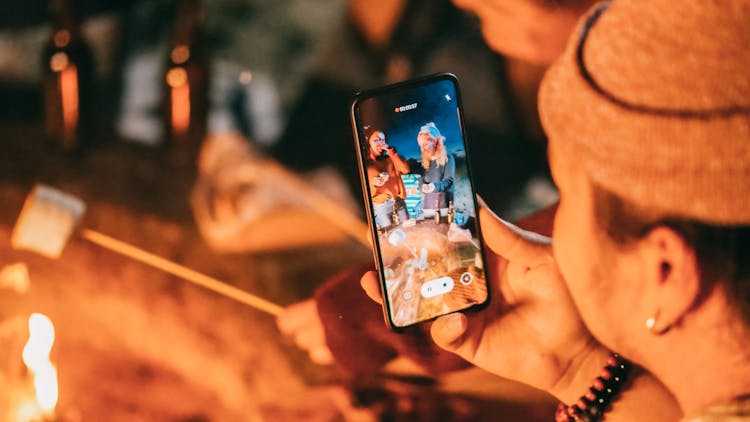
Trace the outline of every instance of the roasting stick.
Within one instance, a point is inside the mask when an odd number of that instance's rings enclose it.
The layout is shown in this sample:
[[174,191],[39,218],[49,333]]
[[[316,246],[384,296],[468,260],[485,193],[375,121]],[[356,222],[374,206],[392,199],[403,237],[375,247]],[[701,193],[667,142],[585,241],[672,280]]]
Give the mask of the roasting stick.
[[292,185],[318,214],[359,242],[368,248],[371,248],[371,242],[368,236],[369,230],[367,224],[354,214],[341,207],[341,205],[318,191],[295,174],[277,162],[269,160],[264,166],[264,170],[275,173],[282,179],[286,180]]
[[[101,233],[88,229],[81,229],[80,235],[91,242],[110,250],[114,251],[225,296],[274,316],[278,316],[283,312],[283,307],[267,300],[251,294],[208,276]],[[267,164],[267,170],[274,172],[291,183],[306,198],[313,209],[331,223],[368,248],[372,246],[368,236],[369,229],[365,223],[355,215],[342,208],[339,204],[320,193],[284,167],[274,161]]]
[[205,275],[131,245],[90,229],[81,228],[77,230],[78,223],[85,211],[86,205],[81,199],[49,186],[37,184],[27,196],[11,237],[11,244],[14,249],[29,250],[52,259],[59,259],[63,250],[69,239],[74,233],[104,248],[131,258],[150,266],[159,269],[258,310],[277,316],[282,313],[283,307],[237,288],[219,280]]
[[274,316],[278,316],[283,312],[283,307],[267,300],[246,292],[221,281],[198,272],[158,256],[134,246],[90,229],[80,229],[80,236],[95,244],[176,276],[212,291]]

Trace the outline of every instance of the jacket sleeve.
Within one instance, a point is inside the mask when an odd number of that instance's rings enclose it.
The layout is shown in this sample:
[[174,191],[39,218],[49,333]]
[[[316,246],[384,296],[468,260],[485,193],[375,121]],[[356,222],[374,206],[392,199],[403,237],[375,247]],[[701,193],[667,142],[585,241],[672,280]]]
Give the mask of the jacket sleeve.
[[454,182],[455,168],[455,160],[452,155],[448,155],[448,159],[444,167],[442,180],[434,182],[435,188],[436,191],[441,192],[448,191],[452,187]]
[[410,172],[410,167],[408,163],[405,159],[400,156],[394,148],[389,156],[399,174],[406,174]]

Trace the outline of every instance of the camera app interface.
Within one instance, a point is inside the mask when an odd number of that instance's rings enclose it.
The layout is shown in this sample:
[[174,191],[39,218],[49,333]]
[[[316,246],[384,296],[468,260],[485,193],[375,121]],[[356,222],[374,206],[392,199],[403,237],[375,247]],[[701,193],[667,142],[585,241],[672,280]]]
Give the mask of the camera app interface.
[[456,90],[451,80],[441,80],[428,84],[360,101],[358,112],[366,180],[372,202],[371,214],[377,229],[377,240],[380,251],[391,320],[398,326],[405,326],[443,314],[464,309],[487,300],[487,289],[477,230],[476,210],[460,123]]

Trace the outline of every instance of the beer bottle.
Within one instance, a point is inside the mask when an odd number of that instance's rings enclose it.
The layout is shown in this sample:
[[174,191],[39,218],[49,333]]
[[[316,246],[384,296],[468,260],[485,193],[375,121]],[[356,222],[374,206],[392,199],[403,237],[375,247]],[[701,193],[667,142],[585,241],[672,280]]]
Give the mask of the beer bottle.
[[436,224],[440,224],[440,201],[438,197],[435,202],[435,215],[434,220]]
[[454,222],[455,211],[454,210],[452,201],[449,201],[448,215],[447,220],[448,218],[448,223],[451,224]]
[[165,80],[165,106],[166,112],[165,121],[168,143],[178,164],[192,164],[197,156],[201,141],[205,138],[208,103],[208,61],[203,30],[204,22],[204,14],[200,0],[179,0],[177,6],[177,18],[173,33],[173,38],[169,51]]
[[51,8],[53,25],[51,38],[44,48],[42,58],[44,123],[45,137],[55,148],[66,151],[76,151],[81,149],[90,141],[91,123],[91,105],[94,79],[94,63],[92,51],[81,35],[77,4],[75,0],[51,0]]

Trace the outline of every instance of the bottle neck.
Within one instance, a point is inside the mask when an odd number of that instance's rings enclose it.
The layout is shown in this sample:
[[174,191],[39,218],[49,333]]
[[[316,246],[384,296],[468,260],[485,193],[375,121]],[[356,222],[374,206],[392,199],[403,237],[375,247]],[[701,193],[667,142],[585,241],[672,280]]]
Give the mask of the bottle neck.
[[74,0],[52,0],[50,9],[53,27],[53,31],[67,30],[72,35],[78,36],[80,29],[80,15],[77,2]]
[[180,0],[178,3],[177,16],[177,20],[175,24],[174,37],[174,45],[191,45],[195,43],[200,36],[203,28],[204,16],[201,0]]

